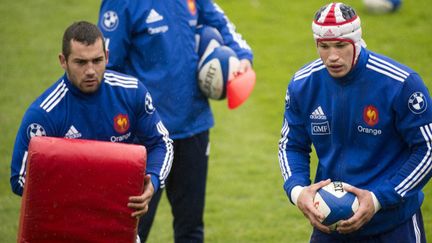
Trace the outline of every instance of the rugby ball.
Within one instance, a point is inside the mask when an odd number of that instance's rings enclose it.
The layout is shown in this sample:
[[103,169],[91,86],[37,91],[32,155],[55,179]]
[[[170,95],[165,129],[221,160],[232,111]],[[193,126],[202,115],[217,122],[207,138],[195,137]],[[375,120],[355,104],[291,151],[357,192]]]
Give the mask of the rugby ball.
[[401,4],[401,0],[363,0],[363,3],[366,9],[369,13],[378,14],[388,13],[396,11],[400,6]]
[[220,46],[215,48],[214,48],[212,52],[202,61],[202,65],[199,67],[198,74],[198,81],[199,87],[203,94],[207,97],[211,99],[220,100],[226,98],[227,92],[227,87],[228,81],[233,79],[238,69],[240,62],[235,52],[230,48],[226,46]]
[[349,184],[339,181],[335,181],[318,190],[314,198],[314,204],[317,209],[323,214],[325,218],[321,223],[330,227],[331,230],[336,230],[338,225],[339,221],[347,219],[351,217],[357,210],[359,206],[357,197],[352,193],[345,191],[344,186]]
[[210,26],[205,25],[201,25],[197,28],[195,36],[196,42],[196,51],[200,60],[198,66],[199,67],[201,66],[202,62],[215,48],[220,46],[224,44],[223,39],[219,31],[215,28]]

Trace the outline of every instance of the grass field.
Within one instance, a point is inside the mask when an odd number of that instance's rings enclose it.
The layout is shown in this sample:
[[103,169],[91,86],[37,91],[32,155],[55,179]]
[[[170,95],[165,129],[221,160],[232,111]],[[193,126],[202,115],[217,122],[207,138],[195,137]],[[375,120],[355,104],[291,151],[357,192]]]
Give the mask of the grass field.
[[[305,63],[317,57],[310,28],[314,11],[327,2],[318,0],[298,1],[270,0],[219,0],[220,4],[254,50],[255,58],[254,67],[257,73],[257,84],[251,97],[244,105],[233,111],[228,110],[225,102],[213,102],[216,124],[211,133],[212,148],[209,169],[205,217],[207,242],[308,242],[311,227],[301,213],[289,203],[282,188],[282,179],[278,165],[277,148],[282,119],[286,86],[294,72]],[[0,92],[0,242],[15,242],[20,208],[20,198],[12,194],[9,184],[10,161],[15,135],[26,107],[44,90],[63,73],[57,59],[61,44],[61,37],[65,28],[72,22],[83,19],[96,23],[99,5],[97,0],[86,1],[70,0],[57,1],[47,0],[20,1],[0,0],[0,81],[2,85]],[[370,49],[397,59],[419,72],[430,89],[432,89],[432,69],[430,63],[432,55],[432,29],[429,0],[405,1],[399,13],[380,16],[367,15],[364,11],[360,0],[345,1],[355,7],[362,18],[364,38]],[[149,242],[172,242],[171,215],[165,196],[161,203]],[[424,190],[426,197],[423,207],[423,213],[428,241],[432,241],[432,187],[430,182]]]

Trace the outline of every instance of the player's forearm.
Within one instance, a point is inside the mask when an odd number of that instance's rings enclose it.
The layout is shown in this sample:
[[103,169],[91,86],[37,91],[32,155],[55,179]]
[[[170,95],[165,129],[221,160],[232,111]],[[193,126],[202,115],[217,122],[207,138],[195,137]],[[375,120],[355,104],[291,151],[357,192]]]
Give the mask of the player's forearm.
[[147,169],[147,173],[152,174],[152,182],[154,186],[156,192],[160,187],[164,187],[165,183],[165,179],[166,179],[170,171],[172,165],[173,157],[173,149],[172,144],[169,140],[167,142],[154,147],[148,148],[148,153],[147,162],[148,160]]
[[14,193],[19,196],[22,196],[23,192],[23,186],[25,185],[21,185],[19,182],[19,177],[17,174],[16,176],[12,176],[10,179],[10,182],[13,193]]
[[403,198],[418,194],[430,179],[432,175],[432,166],[429,161],[432,152],[432,148],[427,146],[425,143],[413,148],[413,151],[401,168],[392,177],[381,184],[374,193],[381,204],[383,208],[393,207],[403,202]]

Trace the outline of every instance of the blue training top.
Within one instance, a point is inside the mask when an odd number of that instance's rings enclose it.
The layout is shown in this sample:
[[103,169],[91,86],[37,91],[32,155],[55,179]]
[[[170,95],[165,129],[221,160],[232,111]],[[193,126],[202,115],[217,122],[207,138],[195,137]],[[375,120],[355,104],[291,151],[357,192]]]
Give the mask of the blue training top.
[[207,98],[200,92],[197,81],[197,66],[198,60],[195,35],[197,26],[203,24],[217,28],[222,35],[225,44],[233,49],[240,59],[246,58],[252,61],[252,53],[250,47],[235,30],[234,26],[228,19],[220,8],[210,0],[198,0],[194,1],[178,0],[171,1],[113,0],[104,0],[101,5],[100,12],[99,27],[103,33],[110,54],[108,68],[129,74],[136,77],[145,84],[153,96],[155,104],[164,123],[167,127],[173,139],[185,138],[209,129],[214,125],[214,121]]
[[402,223],[419,210],[424,196],[421,190],[431,177],[432,159],[432,101],[425,85],[418,74],[412,70],[384,56],[362,49],[357,64],[345,77],[337,79],[330,76],[321,59],[316,60],[300,69],[294,76],[288,86],[282,134],[279,144],[279,160],[284,182],[284,188],[289,198],[293,187],[310,185],[310,160],[311,144],[313,144],[319,161],[317,168],[315,182],[327,179],[346,182],[359,188],[371,191],[375,194],[382,207],[366,225],[354,234],[363,235],[371,235],[383,232]]
[[162,187],[171,167],[173,155],[172,141],[169,137],[168,132],[161,121],[152,101],[150,94],[141,82],[137,78],[106,70],[99,89],[93,94],[84,94],[68,80],[67,75],[63,76],[34,101],[25,113],[16,138],[11,167],[11,175],[10,182],[14,193],[22,195],[24,186],[28,149],[30,138],[34,136],[42,136],[61,137],[73,139],[84,139],[128,143],[138,143],[145,146],[147,150],[147,162],[146,173],[151,175],[151,179],[155,189]]

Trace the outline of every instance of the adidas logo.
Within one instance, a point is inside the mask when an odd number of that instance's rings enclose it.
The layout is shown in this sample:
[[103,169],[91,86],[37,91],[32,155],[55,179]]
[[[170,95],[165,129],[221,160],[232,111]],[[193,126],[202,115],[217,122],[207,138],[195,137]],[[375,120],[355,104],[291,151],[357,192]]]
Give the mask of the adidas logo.
[[331,31],[333,30],[329,29],[324,33],[323,37],[335,37],[335,34]]
[[311,113],[310,118],[311,119],[326,120],[327,118],[323,111],[321,106],[320,106],[317,108]]
[[65,138],[74,139],[82,137],[82,134],[72,125],[69,129],[65,136]]
[[163,20],[163,16],[162,16],[153,9],[152,8],[148,16],[147,17],[146,22],[147,24],[152,23]]

